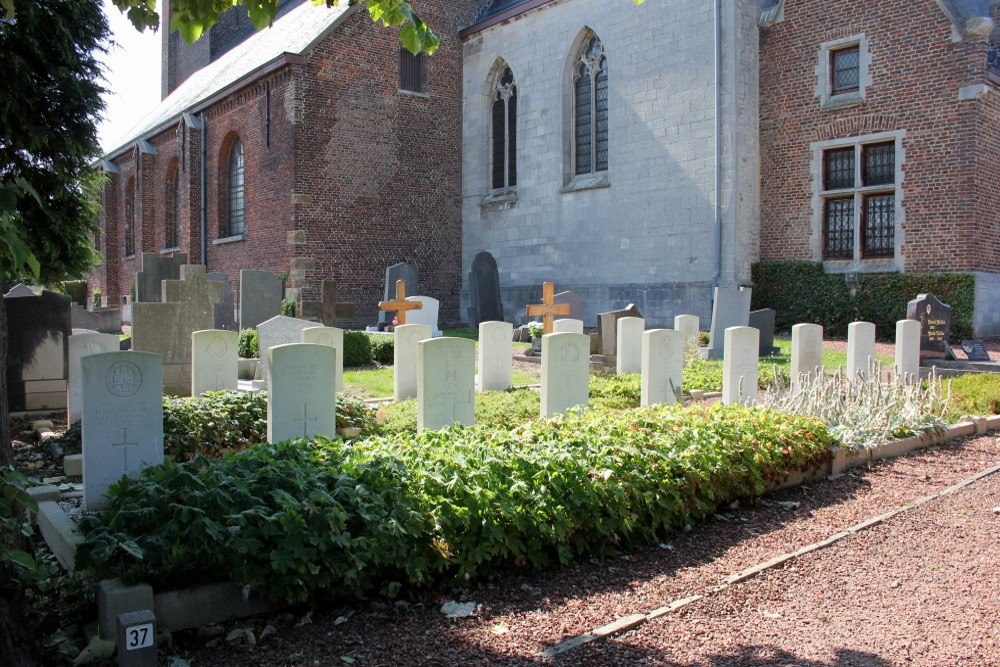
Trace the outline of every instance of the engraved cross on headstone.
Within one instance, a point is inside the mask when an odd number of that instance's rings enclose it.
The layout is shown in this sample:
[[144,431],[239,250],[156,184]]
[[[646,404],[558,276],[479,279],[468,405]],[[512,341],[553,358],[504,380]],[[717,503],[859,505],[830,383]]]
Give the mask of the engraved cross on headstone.
[[308,428],[308,422],[318,422],[318,417],[308,418],[308,405],[303,403],[303,418],[295,418],[291,421],[297,421],[302,422],[303,428],[303,437],[309,437]]
[[396,312],[397,325],[402,325],[406,324],[406,311],[422,309],[423,303],[419,301],[406,301],[406,290],[405,281],[401,280],[396,280],[396,301],[380,301],[378,305],[380,311]]
[[123,427],[122,429],[123,433],[122,442],[113,442],[111,447],[121,448],[123,452],[124,472],[129,472],[128,457],[128,447],[138,446],[138,441],[128,441],[127,434],[127,428]]
[[552,333],[554,325],[554,320],[556,315],[570,315],[570,307],[569,303],[559,304],[554,303],[554,283],[550,282],[544,282],[542,304],[532,304],[527,306],[526,312],[529,317],[534,316],[542,316],[544,325],[543,334],[548,334]]

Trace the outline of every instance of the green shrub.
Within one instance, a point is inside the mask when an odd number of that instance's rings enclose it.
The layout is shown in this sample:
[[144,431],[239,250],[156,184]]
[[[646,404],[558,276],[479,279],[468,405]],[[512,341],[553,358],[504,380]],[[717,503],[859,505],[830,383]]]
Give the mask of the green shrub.
[[101,307],[101,303],[102,291],[99,286],[95,286],[91,293],[91,309],[97,309]]
[[811,262],[783,261],[755,263],[752,267],[753,292],[752,308],[772,308],[776,310],[776,331],[789,331],[796,323],[815,323],[824,326],[826,336],[845,337],[848,325],[855,320],[875,323],[880,339],[891,339],[895,334],[895,322],[905,318],[907,303],[921,293],[932,293],[953,308],[952,339],[971,338],[975,282],[971,274],[944,273],[940,274],[860,274],[856,294],[852,296],[842,274],[825,274],[821,263]]
[[74,303],[86,307],[87,303],[87,284],[85,280],[74,280],[61,282],[59,286],[61,292],[69,296]]
[[164,401],[164,450],[166,455],[178,461],[190,460],[197,454],[215,457],[229,451],[238,451],[266,440],[266,393],[221,391],[206,393],[199,397],[167,397]]
[[365,333],[368,339],[371,347],[373,361],[381,364],[392,365],[394,362],[394,336],[380,335]]
[[372,350],[370,339],[366,333],[361,331],[348,330],[344,332],[343,366],[347,367],[366,366],[373,364]]
[[239,331],[238,346],[238,357],[246,359],[255,359],[259,358],[259,343],[258,334],[255,328],[246,328]]
[[965,374],[951,379],[951,399],[952,403],[948,413],[950,420],[954,422],[963,416],[970,415],[988,416],[1000,413],[1000,375],[990,373]]
[[283,298],[280,305],[280,314],[289,317],[296,317],[296,304],[295,300]]
[[509,569],[534,570],[580,557],[607,556],[637,545],[652,542],[739,497],[758,494],[788,472],[822,460],[834,441],[818,421],[760,409],[701,405],[695,408],[659,407],[612,413],[593,411],[528,422],[515,428],[472,427],[342,442],[299,440],[272,446],[261,446],[220,459],[150,467],[136,480],[124,479],[110,488],[108,510],[84,520],[85,543],[78,550],[77,564],[101,576],[115,575],[162,584],[190,583],[192,579],[230,580],[257,590],[268,598],[296,602],[311,597],[353,598],[377,592],[392,595],[405,585],[425,585],[441,577],[474,578]]

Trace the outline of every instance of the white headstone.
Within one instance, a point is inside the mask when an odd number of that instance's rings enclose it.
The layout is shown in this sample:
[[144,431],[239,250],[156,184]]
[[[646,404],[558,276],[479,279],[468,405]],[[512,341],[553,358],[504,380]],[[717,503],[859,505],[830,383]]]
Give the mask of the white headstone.
[[279,315],[267,320],[257,325],[258,338],[260,354],[260,365],[261,379],[266,381],[268,376],[269,363],[267,351],[270,347],[288,344],[295,344],[301,342],[301,333],[304,329],[317,326],[316,322]]
[[920,356],[920,346],[921,326],[919,321],[906,319],[897,321],[895,347],[895,368],[898,379],[912,380],[919,378]]
[[617,320],[616,355],[616,372],[620,374],[637,373],[641,372],[642,362],[642,336],[645,326],[644,318],[624,317]]
[[295,438],[311,438],[318,434],[330,437],[336,436],[336,401],[334,372],[337,349],[323,345],[295,343],[271,347],[268,351],[271,369],[267,382],[268,399],[267,408],[267,438],[269,443]]
[[724,346],[722,404],[755,405],[758,389],[759,329],[748,327],[731,327],[725,330]]
[[792,385],[798,384],[803,375],[815,377],[822,373],[823,327],[817,324],[802,323],[792,326],[791,364],[790,371]]
[[431,330],[434,337],[439,337],[443,335],[438,328],[439,304],[439,300],[432,297],[416,295],[405,298],[408,301],[422,302],[422,309],[406,311],[406,320],[407,324],[420,324],[428,326]]
[[584,324],[582,320],[570,318],[563,319],[555,319],[553,325],[553,333],[571,333],[584,334]]
[[590,337],[584,334],[566,333],[545,334],[542,339],[541,416],[546,417],[561,413],[577,405],[589,405],[589,363]]
[[507,322],[492,321],[479,323],[478,391],[505,390],[512,385],[513,324]]
[[238,334],[234,331],[209,329],[192,332],[192,374],[191,395],[196,396],[209,391],[238,390]]
[[696,353],[700,346],[699,331],[700,324],[699,317],[695,315],[685,314],[675,316],[674,321],[674,330],[681,332],[684,336],[684,341],[685,359],[689,351],[692,354]]
[[72,424],[82,418],[82,374],[81,359],[86,356],[99,353],[119,351],[119,339],[115,334],[92,333],[72,334],[68,339],[68,365],[67,406],[68,424]]
[[429,326],[422,324],[407,324],[394,327],[394,367],[393,371],[394,395],[394,400],[400,401],[417,395],[418,342],[432,337],[432,331]]
[[849,324],[848,331],[847,371],[849,379],[854,380],[860,376],[867,377],[870,371],[872,363],[875,359],[875,348],[876,326],[872,323],[859,321]]
[[671,404],[677,402],[677,393],[681,390],[683,377],[685,333],[679,331],[666,329],[655,329],[643,332],[642,337],[641,405],[646,406],[661,403]]
[[71,335],[90,334],[98,332],[92,329],[80,328],[71,328]]
[[301,330],[301,342],[331,346],[337,350],[335,375],[336,391],[343,392],[343,368],[344,330],[336,327],[316,326]]
[[17,297],[31,297],[36,296],[35,291],[22,283],[18,283],[9,290],[4,296],[8,298]]
[[475,418],[474,402],[475,366],[475,343],[467,338],[441,338],[425,339],[418,343],[417,431],[437,430],[455,423],[473,425]]
[[124,475],[135,478],[144,467],[161,464],[164,460],[163,443],[163,429],[162,360],[159,354],[134,351],[117,351],[81,357],[83,399],[82,432],[84,507],[87,511],[104,508],[107,489]]

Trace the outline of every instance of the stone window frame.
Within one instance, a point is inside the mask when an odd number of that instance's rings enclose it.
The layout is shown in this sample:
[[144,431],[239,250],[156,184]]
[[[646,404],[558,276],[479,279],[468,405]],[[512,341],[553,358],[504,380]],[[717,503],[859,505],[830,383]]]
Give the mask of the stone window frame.
[[[904,263],[902,248],[904,240],[905,208],[904,196],[905,130],[897,130],[814,142],[810,145],[811,159],[812,193],[811,247],[814,261],[821,262],[828,273],[847,273],[902,272]],[[863,257],[861,243],[862,202],[865,196],[892,191],[895,198],[893,252],[892,256]],[[853,196],[853,210],[854,228],[853,257],[842,259],[827,259],[824,255],[825,235],[824,231],[826,203],[830,199],[843,197],[849,194]],[[858,181],[862,178],[860,167],[864,145],[894,142],[894,183],[890,186],[865,186]],[[838,190],[826,190],[824,182],[824,156],[830,149],[855,148],[855,187]]]
[[[243,240],[246,232],[246,197],[247,193],[246,172],[246,153],[244,144],[239,134],[235,132],[230,132],[226,136],[221,145],[219,153],[219,170],[220,174],[218,191],[219,213],[218,218],[219,238],[213,240],[213,245]],[[234,232],[231,211],[231,192],[234,175],[232,168],[233,150],[238,148],[242,157],[242,195],[240,199],[242,206],[242,229]]]
[[[821,109],[833,109],[862,104],[866,99],[867,89],[871,84],[870,68],[871,60],[868,41],[864,33],[854,35],[825,42],[820,45],[815,72],[817,76],[815,95],[820,101]],[[857,47],[859,56],[859,81],[857,90],[837,94],[833,94],[833,76],[832,65],[834,52],[853,47]]]
[[567,193],[610,186],[610,129],[611,109],[609,104],[607,117],[608,133],[607,146],[608,154],[608,162],[604,170],[596,170],[597,136],[597,120],[593,118],[591,172],[577,174],[577,148],[576,125],[577,121],[576,86],[579,76],[578,67],[586,61],[587,52],[593,40],[597,40],[601,47],[600,56],[589,65],[592,74],[591,97],[592,113],[596,104],[596,75],[593,65],[603,60],[610,91],[610,58],[605,41],[592,28],[586,27],[580,33],[574,42],[566,62],[564,77],[564,162],[564,186],[560,192]]
[[[517,106],[518,98],[517,81],[512,69],[507,63],[500,61],[494,74],[489,103],[490,115],[490,167],[489,176],[491,194],[497,194],[515,192],[517,183]],[[497,145],[497,126],[496,107],[498,103],[502,112],[502,117],[500,130],[503,134],[502,143]],[[497,185],[496,180],[497,160],[499,156],[503,163],[502,183]],[[509,73],[509,82],[506,80]]]

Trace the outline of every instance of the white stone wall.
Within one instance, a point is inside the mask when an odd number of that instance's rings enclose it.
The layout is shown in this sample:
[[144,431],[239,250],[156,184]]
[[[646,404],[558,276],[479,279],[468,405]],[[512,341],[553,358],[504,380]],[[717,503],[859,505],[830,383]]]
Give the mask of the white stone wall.
[[[466,38],[464,51],[463,186],[463,308],[468,305],[468,271],[475,253],[489,250],[497,260],[507,320],[523,320],[524,295],[545,280],[594,296],[586,302],[585,323],[592,327],[592,314],[637,301],[651,325],[667,325],[675,315],[690,311],[708,321],[715,260],[716,129],[713,0],[657,0],[640,5],[602,0],[568,0],[549,4]],[[723,1],[722,188],[723,247],[720,283],[749,280],[749,263],[756,259],[758,246],[757,49],[757,0]],[[581,35],[588,27],[602,40],[608,60],[610,106],[608,187],[566,192],[570,177],[571,59]],[[518,91],[517,158],[517,200],[514,204],[485,206],[481,203],[489,193],[491,74],[500,58],[512,68]]]

